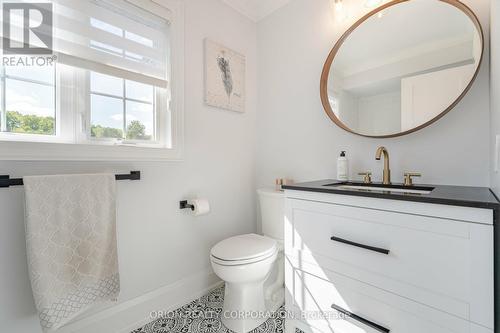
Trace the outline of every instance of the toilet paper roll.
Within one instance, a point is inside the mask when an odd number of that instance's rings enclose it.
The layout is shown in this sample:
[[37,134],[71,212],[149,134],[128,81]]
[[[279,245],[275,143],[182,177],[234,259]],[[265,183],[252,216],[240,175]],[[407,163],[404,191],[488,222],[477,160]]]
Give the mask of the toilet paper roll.
[[192,215],[197,216],[205,215],[209,213],[210,211],[210,206],[208,200],[204,199],[194,199],[189,201],[189,205],[190,204],[194,206],[194,210],[192,211]]

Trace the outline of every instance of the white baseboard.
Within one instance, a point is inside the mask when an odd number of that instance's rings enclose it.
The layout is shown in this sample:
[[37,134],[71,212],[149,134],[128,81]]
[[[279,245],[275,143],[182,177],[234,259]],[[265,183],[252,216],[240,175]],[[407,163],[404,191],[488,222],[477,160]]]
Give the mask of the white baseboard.
[[169,311],[174,310],[202,296],[223,283],[211,270],[206,270],[176,282],[130,300],[125,301],[102,311],[69,324],[59,330],[60,333],[128,333],[154,320],[150,315],[153,311]]

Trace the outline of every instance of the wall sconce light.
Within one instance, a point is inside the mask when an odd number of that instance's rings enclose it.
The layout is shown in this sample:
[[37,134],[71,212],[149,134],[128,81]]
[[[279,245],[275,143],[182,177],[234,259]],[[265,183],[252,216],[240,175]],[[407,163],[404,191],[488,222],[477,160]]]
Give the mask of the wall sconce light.
[[343,10],[343,1],[341,0],[334,0],[334,5],[335,11],[339,13],[340,12]]
[[345,8],[349,6],[345,6],[344,0],[333,0],[329,3],[333,3],[334,11],[334,15],[336,19],[340,22],[344,22],[348,18],[348,14],[349,8]]

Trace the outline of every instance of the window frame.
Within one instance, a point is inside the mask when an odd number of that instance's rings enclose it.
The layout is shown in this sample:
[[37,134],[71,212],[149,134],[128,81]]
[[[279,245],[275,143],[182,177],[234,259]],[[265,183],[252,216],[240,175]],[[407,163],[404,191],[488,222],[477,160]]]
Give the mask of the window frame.
[[[0,67],[0,81],[2,104],[0,108],[1,125],[0,132],[0,140],[18,142],[16,141],[29,142],[35,141],[40,142],[63,142],[68,135],[67,131],[63,132],[62,129],[62,124],[60,110],[58,106],[60,94],[58,88],[59,86],[57,70],[57,66],[54,66],[54,84],[53,86],[45,82],[25,78],[18,76],[7,74],[4,67]],[[7,127],[6,93],[6,86],[7,80],[10,80],[54,88],[54,135],[23,133],[2,131]]]
[[[125,145],[136,145],[141,147],[164,148],[168,149],[169,146],[164,137],[160,135],[164,132],[162,127],[168,128],[171,127],[167,122],[160,120],[165,118],[160,114],[165,113],[169,113],[172,111],[160,107],[168,97],[168,91],[161,91],[165,89],[158,89],[153,86],[153,102],[151,103],[127,97],[126,92],[126,82],[131,80],[122,79],[123,89],[123,97],[110,94],[92,91],[91,86],[91,72],[87,71],[85,78],[85,82],[82,82],[85,86],[89,87],[86,100],[87,106],[85,111],[85,116],[88,121],[85,129],[86,139],[82,143],[92,144]],[[125,139],[107,138],[96,138],[91,136],[91,128],[92,112],[91,101],[92,95],[95,95],[110,98],[119,99],[123,103],[123,107],[122,111],[124,115],[123,133],[125,137]],[[154,140],[145,141],[143,140],[134,140],[126,139],[126,125],[127,105],[127,101],[150,105],[153,107],[153,112]]]
[[[162,143],[162,148],[156,143],[146,143],[140,140],[125,140],[120,143],[90,139],[90,77],[85,69],[76,69],[70,73],[56,64],[56,96],[67,96],[63,99],[56,97],[56,132],[56,136],[11,133],[7,132],[0,133],[0,160],[23,160],[28,161],[47,160],[90,161],[179,161],[183,159],[184,145],[184,5],[182,0],[126,0],[129,2],[144,9],[160,15],[170,21],[169,39],[168,80],[169,87],[163,93],[168,95],[155,94],[155,101],[159,111],[156,115],[156,127],[157,140]],[[158,128],[161,121],[171,130],[169,136]],[[87,91],[89,101],[82,100],[81,96]],[[64,110],[72,110],[72,112],[61,112]]]

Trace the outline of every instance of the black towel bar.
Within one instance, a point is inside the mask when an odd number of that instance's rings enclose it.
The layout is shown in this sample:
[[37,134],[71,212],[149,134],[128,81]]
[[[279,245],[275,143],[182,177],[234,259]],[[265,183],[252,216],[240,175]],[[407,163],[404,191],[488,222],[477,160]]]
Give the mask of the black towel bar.
[[[20,186],[24,185],[23,180],[22,178],[12,178],[11,179],[9,175],[0,175],[0,188],[7,188],[13,186]],[[139,171],[132,171],[128,174],[121,174],[115,175],[115,179],[118,180],[140,180],[141,178],[141,172]]]

